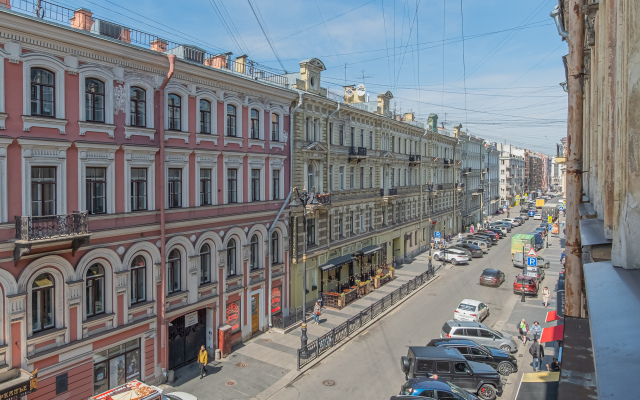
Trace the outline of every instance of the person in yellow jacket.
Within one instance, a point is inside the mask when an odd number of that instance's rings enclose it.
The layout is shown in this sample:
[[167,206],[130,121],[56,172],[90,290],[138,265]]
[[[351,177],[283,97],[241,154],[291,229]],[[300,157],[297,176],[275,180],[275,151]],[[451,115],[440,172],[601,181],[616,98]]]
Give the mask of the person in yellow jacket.
[[202,344],[200,351],[198,355],[198,363],[200,367],[200,379],[201,379],[205,376],[207,372],[206,367],[208,360],[208,354],[204,344],[203,346]]

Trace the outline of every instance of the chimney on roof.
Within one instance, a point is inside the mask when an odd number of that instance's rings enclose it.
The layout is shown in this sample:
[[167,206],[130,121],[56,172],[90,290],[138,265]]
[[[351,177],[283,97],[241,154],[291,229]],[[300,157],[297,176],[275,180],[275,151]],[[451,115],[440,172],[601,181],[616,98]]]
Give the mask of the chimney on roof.
[[150,42],[150,49],[153,51],[161,52],[162,53],[166,52],[167,48],[167,41],[164,41],[166,40],[160,38],[156,38],[156,39]]
[[246,73],[246,67],[248,56],[245,54],[236,58],[235,63],[235,72],[241,73],[244,74]]
[[207,66],[212,67],[218,69],[227,69],[227,62],[229,58],[229,56],[233,53],[226,53],[222,54],[218,54],[214,56],[206,58],[204,63],[206,67]]
[[408,112],[410,113],[405,113],[402,117],[402,121],[409,122],[413,121],[415,120],[415,116],[413,112]]
[[[72,29],[74,28],[86,31],[90,31],[94,22],[92,18],[92,12],[88,9],[84,8],[80,8],[74,11],[74,16],[70,20]],[[10,0],[6,0],[6,3],[10,3]]]

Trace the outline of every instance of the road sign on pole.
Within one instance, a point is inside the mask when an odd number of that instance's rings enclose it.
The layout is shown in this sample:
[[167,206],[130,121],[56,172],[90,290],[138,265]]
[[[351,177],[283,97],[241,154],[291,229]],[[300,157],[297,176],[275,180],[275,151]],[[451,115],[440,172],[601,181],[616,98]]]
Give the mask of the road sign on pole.
[[434,237],[437,238],[441,238],[442,236],[441,237],[441,232],[439,231],[435,231],[434,233]]
[[530,266],[537,266],[537,257],[528,257],[527,260],[527,265]]
[[537,254],[534,248],[532,248],[528,251],[527,256],[528,257],[532,257],[537,258]]
[[553,221],[553,220],[552,216],[548,216],[548,223],[552,223]]
[[558,207],[559,211],[563,211],[565,209],[561,206]]
[[503,209],[505,210],[509,207],[506,205],[507,204],[503,205]]

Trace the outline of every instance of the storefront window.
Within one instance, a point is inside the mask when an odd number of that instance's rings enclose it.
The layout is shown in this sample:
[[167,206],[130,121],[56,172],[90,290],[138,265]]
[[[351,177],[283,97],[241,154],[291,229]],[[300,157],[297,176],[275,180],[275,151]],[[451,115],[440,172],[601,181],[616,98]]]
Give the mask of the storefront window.
[[282,286],[277,286],[272,288],[271,295],[271,311],[273,314],[281,312],[282,289]]
[[94,356],[94,394],[99,394],[123,384],[134,379],[141,379],[140,368],[141,363],[140,356],[140,340],[136,339],[131,341],[97,353]]
[[240,300],[233,302],[227,304],[226,313],[226,324],[232,327],[232,333],[240,332],[241,322],[241,311]]

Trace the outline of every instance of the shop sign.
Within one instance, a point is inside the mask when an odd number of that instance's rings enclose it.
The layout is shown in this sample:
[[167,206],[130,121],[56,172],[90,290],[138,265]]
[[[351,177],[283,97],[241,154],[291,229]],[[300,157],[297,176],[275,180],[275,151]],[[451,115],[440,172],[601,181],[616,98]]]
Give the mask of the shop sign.
[[226,310],[226,324],[232,327],[232,332],[240,331],[240,301],[236,301],[228,304]]
[[0,399],[5,400],[16,400],[27,394],[35,392],[37,388],[37,368],[33,374],[30,380],[19,383],[3,390],[0,394]]
[[281,311],[281,299],[282,295],[281,290],[281,286],[277,286],[272,288],[271,297],[271,311],[272,313],[276,313]]
[[186,314],[184,318],[185,318],[185,327],[187,327],[198,324],[198,311],[196,311],[189,314]]

